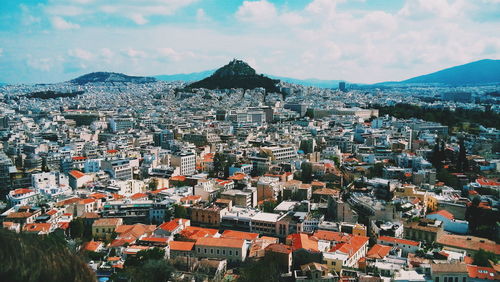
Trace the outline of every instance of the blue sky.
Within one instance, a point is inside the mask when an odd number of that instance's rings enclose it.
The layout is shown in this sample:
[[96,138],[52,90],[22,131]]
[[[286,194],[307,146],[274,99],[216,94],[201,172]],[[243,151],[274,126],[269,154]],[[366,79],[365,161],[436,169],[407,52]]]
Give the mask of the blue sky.
[[275,0],[73,0],[0,0],[0,82],[19,83],[59,82],[93,71],[113,71],[136,75],[152,75],[196,72],[216,68],[235,58],[244,59],[261,73],[298,78],[343,79],[350,81],[367,83],[402,79],[485,58],[500,59],[500,0]]

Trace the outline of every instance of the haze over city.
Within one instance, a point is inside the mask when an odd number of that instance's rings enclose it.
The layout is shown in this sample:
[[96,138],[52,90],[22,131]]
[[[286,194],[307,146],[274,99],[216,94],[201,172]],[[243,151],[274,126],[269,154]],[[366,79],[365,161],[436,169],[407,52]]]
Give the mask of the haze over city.
[[158,75],[196,72],[215,69],[233,58],[243,59],[260,73],[297,78],[335,79],[363,83],[401,80],[441,69],[482,59],[500,59],[500,39],[498,33],[500,9],[497,0],[436,0],[432,1],[372,0],[286,0],[269,1],[168,0],[122,1],[66,0],[33,1],[27,0],[3,0],[0,11],[0,83],[36,83],[61,82],[91,71],[111,71],[137,75]]

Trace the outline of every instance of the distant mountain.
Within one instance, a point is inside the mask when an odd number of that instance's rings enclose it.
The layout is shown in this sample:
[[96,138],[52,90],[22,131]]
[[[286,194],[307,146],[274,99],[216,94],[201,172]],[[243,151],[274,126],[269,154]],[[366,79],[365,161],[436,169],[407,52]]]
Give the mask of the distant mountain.
[[182,81],[189,82],[198,81],[203,79],[211,75],[216,71],[214,70],[208,70],[206,71],[198,72],[181,74],[163,75],[158,75],[153,77],[157,79],[157,80],[170,82],[175,81]]
[[484,84],[495,83],[500,83],[500,60],[494,60],[486,59],[484,60],[477,61],[462,65],[449,68],[429,74],[412,78],[399,82],[403,84],[435,84],[458,85]]
[[148,83],[157,81],[154,77],[149,77],[129,76],[121,73],[107,72],[94,72],[87,74],[83,75],[70,81],[72,83],[78,84],[82,84],[100,82],[119,82],[140,83]]
[[210,76],[194,83],[190,84],[191,88],[223,89],[239,88],[248,89],[252,89],[261,87],[266,89],[267,92],[278,92],[278,89],[276,85],[280,81],[269,78],[263,75],[258,75],[255,70],[243,61],[234,59],[228,64],[218,69]]
[[[264,74],[266,76],[273,79],[277,79],[286,82],[306,86],[311,86],[323,88],[338,88],[338,83],[343,80],[330,80],[308,79],[298,79],[286,77]],[[154,76],[157,80],[170,82],[175,81],[180,81],[191,82],[201,80],[213,74],[216,70],[209,70],[205,71],[199,72],[180,74],[164,75],[158,75]]]

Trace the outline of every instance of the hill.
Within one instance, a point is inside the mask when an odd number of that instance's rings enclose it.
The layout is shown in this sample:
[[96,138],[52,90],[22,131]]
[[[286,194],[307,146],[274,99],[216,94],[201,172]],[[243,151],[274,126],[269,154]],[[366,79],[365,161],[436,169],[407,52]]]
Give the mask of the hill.
[[[272,79],[275,79],[290,83],[295,84],[306,86],[311,86],[323,88],[338,88],[338,83],[343,80],[323,80],[311,78],[312,79],[298,79],[286,77],[265,74],[263,75],[267,76]],[[197,72],[181,74],[162,75],[158,75],[154,76],[157,80],[170,82],[175,81],[193,82],[201,80],[213,74],[216,70],[209,70],[205,71]]]
[[121,73],[107,72],[94,72],[87,74],[83,75],[70,81],[72,83],[78,84],[82,84],[100,82],[119,82],[140,83],[146,83],[155,82],[156,80],[155,78],[151,77],[129,76]]
[[266,89],[267,92],[278,92],[279,90],[276,85],[280,81],[269,78],[263,75],[258,75],[255,70],[246,63],[240,60],[232,60],[230,63],[218,69],[210,76],[194,83],[190,84],[191,88],[223,89],[239,88],[248,89],[253,89],[261,87]]
[[95,275],[91,269],[85,264],[81,258],[70,252],[62,238],[52,234],[45,236],[40,236],[24,233],[17,234],[4,229],[0,229],[0,243],[2,247],[0,249],[0,281],[96,281]]
[[500,60],[495,60],[486,59],[458,66],[453,67],[438,71],[433,73],[412,78],[399,82],[405,84],[435,84],[458,85],[484,84],[495,83],[500,83]]

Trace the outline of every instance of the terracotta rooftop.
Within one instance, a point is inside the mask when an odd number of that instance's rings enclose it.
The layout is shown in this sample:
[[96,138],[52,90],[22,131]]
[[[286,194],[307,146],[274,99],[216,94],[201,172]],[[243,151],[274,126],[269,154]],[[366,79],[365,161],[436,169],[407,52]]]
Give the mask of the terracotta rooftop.
[[495,243],[495,242],[490,240],[478,237],[472,236],[466,236],[447,234],[443,234],[437,238],[437,243],[441,245],[454,247],[466,250],[478,251],[479,249],[483,249],[494,253],[498,255],[500,254],[500,245]]
[[204,246],[215,247],[234,248],[242,248],[245,243],[246,242],[242,239],[222,238],[200,238],[196,240],[196,246]]
[[397,243],[406,245],[419,246],[420,242],[404,239],[392,237],[386,236],[380,236],[378,239],[378,240],[388,242]]
[[177,251],[189,251],[193,250],[195,243],[195,242],[176,241],[171,241],[169,242],[170,250]]
[[391,251],[392,247],[379,244],[375,244],[367,253],[366,256],[369,258],[380,259],[386,257],[389,253]]
[[82,173],[82,172],[75,170],[73,170],[69,172],[70,175],[77,179],[78,179],[85,176],[87,174]]
[[244,232],[240,231],[229,230],[225,230],[220,237],[225,238],[244,239],[244,240],[251,241],[257,239],[259,236],[259,234],[257,233]]

